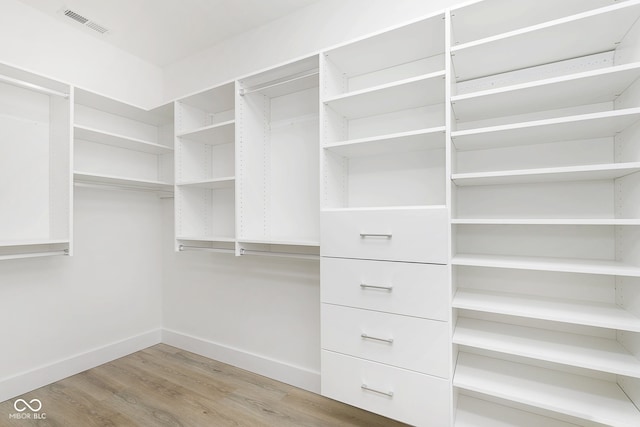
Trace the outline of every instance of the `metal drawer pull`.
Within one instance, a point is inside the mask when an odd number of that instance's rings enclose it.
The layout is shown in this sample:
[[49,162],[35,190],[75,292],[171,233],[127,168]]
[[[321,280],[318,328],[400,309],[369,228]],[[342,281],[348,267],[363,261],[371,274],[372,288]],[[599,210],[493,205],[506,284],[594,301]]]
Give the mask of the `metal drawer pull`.
[[365,384],[361,384],[361,389],[390,397],[392,398],[394,395],[393,391],[386,392],[374,389],[375,388],[371,388]]
[[366,289],[374,289],[385,290],[390,292],[393,290],[393,286],[369,285],[371,284],[361,283],[360,286],[361,288]]
[[391,344],[393,344],[394,340],[393,338],[382,338],[370,336],[364,333],[362,333],[361,336],[363,339],[367,339],[384,342]]
[[373,233],[360,233],[360,237],[362,238],[371,237],[378,237],[390,239],[392,238],[392,234],[390,233],[385,234]]

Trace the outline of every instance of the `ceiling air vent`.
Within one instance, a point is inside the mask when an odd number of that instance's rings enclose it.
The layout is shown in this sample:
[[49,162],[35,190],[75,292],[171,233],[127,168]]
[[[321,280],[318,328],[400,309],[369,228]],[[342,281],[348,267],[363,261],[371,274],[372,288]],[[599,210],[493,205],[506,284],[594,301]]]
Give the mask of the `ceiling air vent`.
[[109,29],[95,22],[72,10],[68,9],[64,9],[63,12],[64,16],[65,16],[101,34],[108,33]]

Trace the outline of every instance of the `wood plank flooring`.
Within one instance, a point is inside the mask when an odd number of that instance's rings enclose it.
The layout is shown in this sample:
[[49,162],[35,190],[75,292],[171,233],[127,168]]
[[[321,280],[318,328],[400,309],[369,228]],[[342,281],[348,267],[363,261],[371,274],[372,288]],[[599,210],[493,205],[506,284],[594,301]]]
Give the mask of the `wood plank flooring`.
[[[241,369],[163,344],[159,344],[28,393],[0,404],[0,426],[76,427],[167,426],[177,427],[234,426],[265,426],[290,427],[313,426],[324,427],[339,426],[386,427],[405,426],[399,423]],[[40,414],[46,414],[46,419],[14,419],[8,415],[17,413],[13,404],[19,397],[28,402],[38,398],[42,403]]]

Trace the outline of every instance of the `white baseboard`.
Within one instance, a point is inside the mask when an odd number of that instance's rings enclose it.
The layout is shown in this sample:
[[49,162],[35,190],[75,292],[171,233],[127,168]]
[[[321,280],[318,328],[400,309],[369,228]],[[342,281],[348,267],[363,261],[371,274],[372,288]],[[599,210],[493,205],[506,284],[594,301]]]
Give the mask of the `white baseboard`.
[[320,393],[320,373],[304,368],[220,344],[171,330],[162,329],[162,342],[169,345],[185,350],[265,376],[315,393]]
[[154,345],[161,343],[161,329],[157,329],[117,342],[113,343],[58,361],[0,380],[0,403],[20,395],[92,368]]

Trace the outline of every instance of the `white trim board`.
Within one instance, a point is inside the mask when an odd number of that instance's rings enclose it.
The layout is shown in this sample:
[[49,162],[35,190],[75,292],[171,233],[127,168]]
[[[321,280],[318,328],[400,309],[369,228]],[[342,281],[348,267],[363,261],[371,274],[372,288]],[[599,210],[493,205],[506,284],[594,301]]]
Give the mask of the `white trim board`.
[[0,379],[0,403],[5,401],[76,374],[160,343],[162,334],[160,329],[155,329],[144,333],[72,356],[4,379]]
[[162,329],[162,343],[201,355],[260,375],[315,393],[320,394],[320,372],[315,371],[256,354],[251,353],[232,347],[168,329]]

